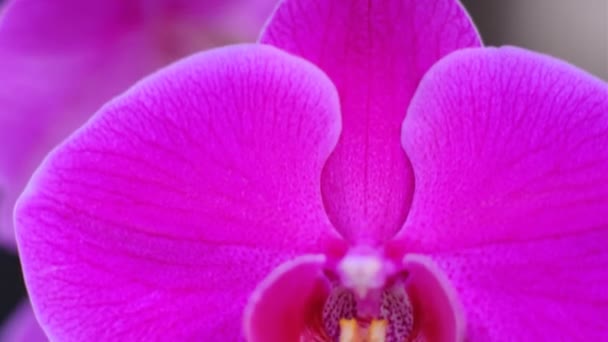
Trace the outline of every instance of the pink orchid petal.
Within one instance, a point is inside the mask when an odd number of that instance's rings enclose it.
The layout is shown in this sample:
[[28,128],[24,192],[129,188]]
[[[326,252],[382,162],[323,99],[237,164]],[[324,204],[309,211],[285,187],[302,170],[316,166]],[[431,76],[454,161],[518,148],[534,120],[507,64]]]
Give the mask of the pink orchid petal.
[[22,264],[30,296],[48,335],[55,340],[93,341],[98,340],[237,340],[241,334],[241,317],[248,294],[276,265],[300,253],[323,251],[337,236],[323,210],[319,180],[323,164],[337,142],[340,127],[338,96],[329,79],[312,64],[269,46],[243,45],[214,50],[182,61],[146,79],[99,111],[90,122],[49,155],[33,178],[16,206],[16,229]]
[[334,225],[350,241],[380,242],[388,239],[401,228],[410,205],[413,188],[413,178],[410,165],[400,143],[400,128],[410,100],[422,76],[431,65],[449,52],[460,48],[480,45],[479,37],[467,15],[459,3],[453,0],[435,0],[431,1],[397,0],[370,1],[366,0],[336,1],[306,0],[285,0],[277,10],[260,41],[274,45],[312,61],[327,73],[336,85],[340,94],[344,128],[338,145],[329,160],[322,178],[322,191],[326,208]]
[[47,342],[48,340],[36,319],[33,312],[29,301],[24,301],[17,309],[8,320],[0,329],[0,341],[13,342]]
[[[242,21],[242,13],[235,24],[236,10],[249,3],[235,0],[225,2],[184,0],[176,1],[133,1],[115,0],[93,1],[67,0],[14,0],[8,3],[0,24],[0,115],[0,216],[0,242],[14,247],[14,236],[12,224],[12,209],[16,199],[34,170],[48,151],[82,123],[105,102],[121,92],[141,77],[178,58],[205,48],[236,41],[254,40],[265,16],[258,14]],[[270,13],[271,0],[266,0],[265,11]],[[232,21],[232,31],[227,31],[225,21]]]
[[245,315],[245,330],[247,342],[280,342],[299,341],[308,328],[318,322],[315,316],[321,312],[328,290],[327,281],[323,274],[323,268],[326,258],[322,255],[305,255],[284,264],[275,270],[260,284],[251,297]]
[[608,84],[554,58],[515,48],[496,49],[474,49],[457,52],[440,62],[427,74],[414,98],[403,127],[403,143],[412,163],[416,177],[416,192],[406,226],[397,238],[406,250],[430,253],[457,289],[468,317],[471,341],[514,339],[529,340],[608,340],[608,249],[608,122]]
[[429,257],[415,254],[408,254],[404,259],[404,267],[408,272],[408,282],[406,287],[415,309],[415,328],[417,332],[417,341],[449,342],[464,341],[466,326],[465,318],[457,296],[449,281],[442,272]]

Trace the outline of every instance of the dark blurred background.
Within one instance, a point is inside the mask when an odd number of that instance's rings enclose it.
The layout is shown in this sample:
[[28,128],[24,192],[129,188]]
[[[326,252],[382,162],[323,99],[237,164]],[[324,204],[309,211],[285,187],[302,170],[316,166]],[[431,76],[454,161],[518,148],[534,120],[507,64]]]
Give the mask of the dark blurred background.
[[[477,25],[486,45],[517,45],[553,55],[566,60],[608,81],[608,0],[466,0],[462,2],[466,6]],[[0,251],[0,322],[4,320],[24,296],[25,292],[20,273],[20,269],[17,257],[9,252]],[[4,2],[0,0],[0,6]]]
[[21,300],[25,295],[25,289],[21,277],[21,271],[17,256],[11,253],[0,249],[0,322],[4,322],[5,319]]
[[461,0],[469,11],[481,34],[486,45],[516,45],[548,54],[558,57],[578,66],[608,81],[608,0]]

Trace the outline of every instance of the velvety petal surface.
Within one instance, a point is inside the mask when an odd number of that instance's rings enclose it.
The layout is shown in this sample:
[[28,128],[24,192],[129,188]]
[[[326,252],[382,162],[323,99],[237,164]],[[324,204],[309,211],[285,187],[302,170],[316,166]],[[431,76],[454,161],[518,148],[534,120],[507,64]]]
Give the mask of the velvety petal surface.
[[280,342],[301,341],[301,338],[310,338],[303,341],[314,341],[313,337],[317,337],[322,327],[321,314],[329,289],[327,281],[323,274],[325,259],[324,255],[305,255],[289,261],[274,270],[257,288],[249,301],[245,316],[245,325],[246,341],[251,342]]
[[608,339],[608,292],[606,286],[608,282],[608,127],[608,85],[576,68],[550,57],[519,49],[506,47],[498,49],[473,49],[457,52],[438,63],[423,79],[403,124],[403,143],[414,168],[416,189],[410,215],[404,229],[397,238],[406,250],[429,253],[451,281],[459,295],[466,312],[470,341],[515,339],[522,340],[579,340],[596,341]]
[[11,342],[45,342],[49,341],[36,319],[33,312],[29,301],[24,301],[4,324],[0,328],[0,341]]
[[242,316],[248,294],[280,263],[302,253],[322,251],[338,237],[324,212],[320,191],[320,176],[323,164],[339,138],[339,103],[336,90],[324,74],[308,62],[268,46],[248,45],[224,48],[187,58],[143,81],[101,109],[90,122],[48,156],[27,187],[16,207],[16,230],[27,286],[35,309],[50,338],[62,341],[123,340],[217,340],[232,341],[241,338]]
[[278,8],[262,36],[262,42],[274,45],[312,61],[327,73],[338,88],[342,107],[343,129],[339,143],[326,165],[322,180],[322,191],[325,205],[331,220],[340,232],[349,240],[377,243],[388,239],[402,227],[410,205],[413,188],[411,167],[400,144],[401,125],[412,95],[422,76],[432,64],[448,53],[460,48],[480,45],[479,36],[461,5],[453,0],[416,1],[412,0],[385,0],[381,1],[355,0],[328,1],[316,0],[285,0]]
[[266,16],[250,10],[256,3],[266,13],[271,12],[271,0],[194,1],[190,0],[168,1],[144,1],[14,0],[8,2],[0,27],[0,110],[0,241],[13,246],[12,209],[15,201],[33,171],[48,151],[79,126],[105,102],[121,92],[141,77],[174,60],[201,49],[237,41],[254,40]]

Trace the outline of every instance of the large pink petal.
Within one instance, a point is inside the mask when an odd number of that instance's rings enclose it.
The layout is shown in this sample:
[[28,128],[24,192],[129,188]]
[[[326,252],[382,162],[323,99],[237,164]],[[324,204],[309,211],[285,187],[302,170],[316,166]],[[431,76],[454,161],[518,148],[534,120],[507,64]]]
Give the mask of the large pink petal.
[[[14,246],[11,212],[15,201],[35,167],[49,150],[83,122],[105,102],[124,90],[139,78],[177,58],[202,49],[235,41],[254,40],[264,18],[260,13],[246,17],[240,13],[236,24],[238,10],[249,10],[252,0],[234,0],[221,2],[216,0],[144,1],[108,0],[102,1],[61,0],[14,0],[8,3],[0,25],[0,138],[0,240]],[[271,0],[256,0],[264,12],[270,12]],[[232,23],[232,31],[228,30],[227,20]]]
[[325,205],[332,221],[342,234],[353,241],[379,242],[388,239],[401,228],[410,205],[413,188],[411,167],[400,144],[400,130],[410,99],[422,76],[433,63],[448,53],[459,48],[481,45],[479,38],[470,20],[459,3],[453,0],[434,0],[430,1],[398,0],[369,1],[365,0],[335,1],[313,0],[285,0],[277,10],[262,37],[261,42],[269,43],[310,60],[326,72],[337,86],[341,100],[344,128],[338,145],[329,160],[322,177],[322,190]]
[[414,98],[403,127],[403,143],[414,168],[416,189],[408,222],[398,238],[408,250],[431,253],[450,278],[460,295],[468,317],[471,340],[579,340],[596,341],[608,339],[608,248],[608,84],[550,57],[514,48],[496,49],[473,49],[456,53],[443,60],[427,74]]
[[106,106],[86,125],[53,152],[40,167],[16,206],[16,230],[27,286],[39,318],[52,339],[64,341],[123,340],[236,340],[241,334],[241,316],[248,294],[277,264],[300,253],[325,251],[338,238],[323,210],[320,189],[321,168],[339,136],[339,101],[334,87],[324,74],[304,60],[267,46],[246,45],[220,49],[188,58],[145,80]]

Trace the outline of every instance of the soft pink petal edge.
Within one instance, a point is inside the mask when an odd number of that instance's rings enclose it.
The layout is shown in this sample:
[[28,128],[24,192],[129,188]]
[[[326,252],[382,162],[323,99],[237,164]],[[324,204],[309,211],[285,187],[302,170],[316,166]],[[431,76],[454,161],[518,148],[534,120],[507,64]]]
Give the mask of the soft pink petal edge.
[[[138,26],[135,19],[123,20],[137,13],[128,11],[129,6],[115,1],[94,4],[74,1],[57,1],[46,5],[26,0],[8,1],[0,23],[0,72],[3,83],[0,98],[2,104],[0,142],[0,177],[3,184],[0,212],[0,238],[9,247],[15,247],[12,217],[14,203],[31,175],[46,153],[88,118],[99,106],[145,74],[161,65],[145,41],[137,35]],[[73,20],[65,21],[66,14],[74,12]],[[137,66],[124,60],[138,60]],[[27,94],[27,96],[15,96],[15,94]],[[89,91],[94,86],[96,91]]]
[[456,52],[435,65],[424,78],[413,101],[403,125],[403,144],[413,165],[416,177],[416,192],[408,221],[394,244],[404,251],[429,254],[445,273],[459,294],[468,319],[468,336],[473,342],[515,337],[532,340],[544,339],[601,340],[608,338],[608,326],[604,319],[608,314],[608,292],[605,285],[608,281],[608,217],[602,213],[608,212],[608,84],[566,63],[538,53],[508,47],[497,49],[473,49]]
[[23,301],[0,329],[0,341],[13,342],[47,342],[49,341],[35,318],[34,313],[28,300]]
[[10,248],[15,247],[12,213],[14,203],[31,175],[46,153],[80,125],[105,102],[117,95],[143,76],[174,60],[203,49],[234,42],[253,41],[272,5],[271,1],[194,1],[190,0],[170,1],[94,1],[60,0],[49,2],[33,0],[12,0],[4,4],[0,28],[0,77],[3,83],[0,93],[0,187],[0,242]]
[[408,280],[406,287],[408,294],[414,305],[415,313],[415,329],[418,333],[415,341],[454,342],[462,342],[466,340],[466,319],[457,294],[450,282],[441,269],[427,256],[419,254],[407,254],[403,260],[403,266],[408,272]]
[[17,237],[28,291],[49,337],[62,340],[171,338],[238,339],[246,300],[257,284],[276,266],[300,253],[324,251],[339,240],[323,210],[319,184],[322,165],[335,144],[340,130],[338,99],[333,85],[317,68],[303,60],[268,46],[251,45],[222,48],[194,56],[151,76],[103,108],[93,119],[46,158],[16,206]]
[[259,284],[250,298],[245,312],[244,327],[247,342],[274,342],[299,341],[310,326],[316,324],[313,310],[322,306],[328,291],[327,282],[323,274],[323,269],[326,259],[324,255],[302,255],[281,265]]

